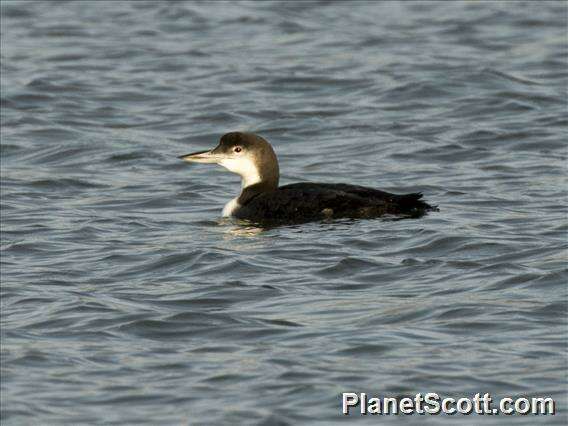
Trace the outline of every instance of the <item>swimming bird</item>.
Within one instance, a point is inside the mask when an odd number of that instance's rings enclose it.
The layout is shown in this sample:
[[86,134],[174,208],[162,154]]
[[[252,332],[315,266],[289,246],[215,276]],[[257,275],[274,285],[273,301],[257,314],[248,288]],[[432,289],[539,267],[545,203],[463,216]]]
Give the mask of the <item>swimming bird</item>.
[[241,176],[242,188],[240,195],[229,202],[224,206],[222,214],[259,223],[297,223],[332,218],[369,218],[390,215],[416,217],[436,208],[421,200],[422,193],[414,193],[399,195],[367,187],[340,183],[324,183],[302,182],[279,186],[279,166],[276,154],[268,141],[256,134],[241,132],[231,132],[222,136],[218,145],[214,149],[187,154],[177,157],[187,162],[206,163],[216,163]]

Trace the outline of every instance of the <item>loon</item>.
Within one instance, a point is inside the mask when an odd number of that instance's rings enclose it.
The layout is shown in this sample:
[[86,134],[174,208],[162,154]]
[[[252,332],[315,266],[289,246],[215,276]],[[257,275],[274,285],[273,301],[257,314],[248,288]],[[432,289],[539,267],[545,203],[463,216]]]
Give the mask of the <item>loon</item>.
[[422,193],[398,195],[367,187],[347,184],[300,182],[279,187],[279,164],[275,153],[269,142],[256,134],[241,132],[231,132],[222,136],[217,147],[210,150],[195,152],[177,157],[187,162],[206,163],[216,163],[241,176],[242,180],[242,189],[240,195],[226,204],[222,213],[224,217],[233,217],[259,223],[272,222],[289,223],[306,222],[332,218],[370,218],[391,215],[411,217],[418,217],[437,208],[421,200]]

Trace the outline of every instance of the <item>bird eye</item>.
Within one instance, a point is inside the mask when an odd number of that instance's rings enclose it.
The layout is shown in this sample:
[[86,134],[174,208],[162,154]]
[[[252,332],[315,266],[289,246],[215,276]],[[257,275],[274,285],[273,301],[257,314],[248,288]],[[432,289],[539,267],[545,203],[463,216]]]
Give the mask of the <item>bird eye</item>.
[[234,148],[234,152],[238,153],[242,151],[242,148],[238,146]]

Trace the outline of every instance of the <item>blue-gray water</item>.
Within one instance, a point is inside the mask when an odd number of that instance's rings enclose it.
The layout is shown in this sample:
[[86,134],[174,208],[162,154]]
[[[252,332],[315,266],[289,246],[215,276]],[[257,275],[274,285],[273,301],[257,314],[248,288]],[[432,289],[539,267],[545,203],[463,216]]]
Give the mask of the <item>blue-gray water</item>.
[[[565,2],[372,3],[296,2],[2,2],[1,13],[2,425],[61,424],[331,424],[335,422],[435,424],[566,424],[567,267],[567,7]],[[255,131],[271,141],[280,157],[283,184],[303,180],[364,184],[396,192],[422,191],[441,211],[416,220],[346,220],[261,230],[220,219],[221,207],[241,188],[238,178],[214,166],[185,164],[175,156],[214,146],[223,133],[235,130]],[[559,412],[555,417],[456,416],[364,417],[340,415],[340,393],[347,391],[394,397],[430,391],[454,398],[487,392],[494,396],[552,396]]]

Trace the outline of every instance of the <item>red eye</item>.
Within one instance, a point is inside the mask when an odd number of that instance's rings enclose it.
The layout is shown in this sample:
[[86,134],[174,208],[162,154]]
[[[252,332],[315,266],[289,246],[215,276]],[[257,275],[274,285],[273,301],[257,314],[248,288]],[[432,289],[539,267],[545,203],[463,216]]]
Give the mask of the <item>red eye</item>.
[[235,147],[234,150],[234,152],[238,153],[242,151],[242,148],[240,147]]

